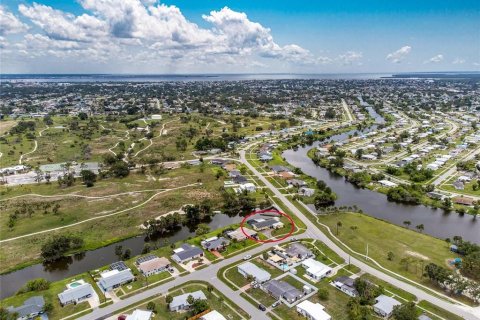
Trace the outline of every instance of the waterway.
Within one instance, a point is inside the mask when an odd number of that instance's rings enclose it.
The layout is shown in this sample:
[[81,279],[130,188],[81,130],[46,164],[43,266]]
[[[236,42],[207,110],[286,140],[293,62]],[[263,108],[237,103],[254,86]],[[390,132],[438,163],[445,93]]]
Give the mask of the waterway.
[[[24,285],[26,281],[37,278],[43,278],[52,281],[57,281],[92,270],[94,270],[119,260],[115,253],[115,247],[120,244],[124,250],[128,248],[132,250],[132,257],[141,254],[146,242],[152,245],[163,246],[195,236],[194,230],[185,226],[172,233],[156,239],[148,239],[143,236],[134,237],[94,250],[77,255],[67,257],[52,264],[44,264],[40,263],[6,274],[0,275],[0,299],[13,295]],[[224,214],[216,214],[208,224],[212,231],[241,221],[242,217],[238,216],[230,217]]]
[[[365,213],[371,216],[402,226],[404,221],[411,221],[412,226],[423,224],[425,233],[441,239],[452,238],[456,235],[462,236],[464,240],[480,243],[480,223],[470,215],[462,216],[455,212],[448,213],[441,209],[436,209],[421,205],[408,205],[388,201],[386,195],[366,189],[359,188],[350,183],[343,177],[333,173],[324,168],[315,165],[313,161],[308,157],[307,152],[325,142],[316,142],[312,145],[284,151],[282,155],[288,163],[301,169],[305,174],[324,181],[338,196],[335,206],[351,206],[355,205]],[[360,134],[375,130],[378,124],[383,123],[384,119],[371,107],[366,107],[376,124],[361,132],[354,130],[333,136],[328,140],[338,142],[343,141],[356,132]]]

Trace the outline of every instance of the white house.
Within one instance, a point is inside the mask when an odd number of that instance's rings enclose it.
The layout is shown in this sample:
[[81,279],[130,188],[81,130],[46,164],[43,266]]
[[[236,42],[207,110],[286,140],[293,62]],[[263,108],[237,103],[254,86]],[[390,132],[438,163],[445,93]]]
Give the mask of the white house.
[[169,305],[169,310],[172,311],[179,311],[188,309],[191,306],[188,302],[188,297],[191,296],[196,300],[208,300],[203,292],[199,290],[199,291],[192,292],[190,293],[186,293],[175,297],[174,296],[172,301]]
[[382,295],[381,295],[376,298],[376,303],[373,307],[374,311],[379,315],[386,318],[390,316],[392,313],[395,306],[401,305],[401,303],[395,299],[388,296]]
[[245,191],[250,192],[255,192],[256,190],[256,186],[252,183],[244,183],[246,184],[241,184],[238,189],[240,193],[241,192]]
[[138,309],[136,309],[132,314],[127,316],[126,319],[127,320],[149,320],[152,318],[153,314],[151,311],[147,311]]
[[215,310],[213,310],[208,313],[200,317],[199,320],[227,320],[222,314]]
[[86,283],[82,280],[80,280],[67,285],[67,289],[62,292],[63,293],[58,294],[58,297],[62,306],[70,304],[76,304],[86,300],[94,295],[94,290],[92,286],[88,283]]
[[241,274],[246,278],[250,276],[255,280],[258,282],[262,283],[267,281],[270,280],[271,276],[268,272],[260,268],[254,264],[250,262],[245,262],[237,267],[238,272]]
[[332,272],[332,268],[312,258],[309,258],[303,261],[302,262],[302,267],[306,269],[306,274],[313,279],[317,281],[322,279],[327,276]]
[[321,304],[317,303],[313,303],[307,300],[304,300],[296,306],[296,308],[297,312],[305,317],[309,320],[331,320],[331,316],[329,314],[324,311],[324,308]]

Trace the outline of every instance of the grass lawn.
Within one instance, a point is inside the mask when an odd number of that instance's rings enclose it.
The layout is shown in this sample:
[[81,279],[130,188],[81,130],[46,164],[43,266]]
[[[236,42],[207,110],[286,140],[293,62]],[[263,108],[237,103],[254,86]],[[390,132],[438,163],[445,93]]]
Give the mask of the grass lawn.
[[[463,318],[443,309],[439,308],[436,306],[428,302],[428,301],[423,300],[418,303],[418,306],[427,310],[435,314],[444,319],[453,320],[460,320]],[[441,319],[430,314],[426,314],[429,316],[433,319]]]
[[[237,313],[237,312],[248,318],[247,314],[216,289],[211,292],[206,289],[206,284],[193,282],[181,286],[170,291],[169,294],[174,297],[182,294],[201,290],[206,295],[208,304],[211,310],[216,310],[229,319],[238,320],[242,319]],[[156,305],[156,313],[155,318],[160,319],[184,320],[188,313],[182,312],[170,312],[164,297],[157,297],[152,300]],[[146,303],[142,303],[144,304],[135,306],[135,308],[146,309]],[[126,311],[126,315],[132,311]]]
[[276,300],[276,299],[269,295],[269,294],[258,288],[251,288],[245,291],[245,292],[251,296],[254,299],[267,307],[271,306]]
[[[421,283],[428,283],[427,279],[422,277],[422,272],[423,266],[431,262],[435,263],[439,265],[446,266],[446,260],[456,256],[449,251],[449,246],[445,241],[404,228],[358,213],[343,213],[339,214],[332,214],[318,217],[320,222],[329,226],[335,233],[337,221],[342,221],[342,226],[339,230],[338,238],[354,250],[361,253],[365,252],[366,245],[368,242],[369,250],[369,256],[377,261],[386,268],[399,273]],[[390,250],[394,255],[393,261],[387,260],[387,254]],[[406,264],[399,262],[404,258],[408,259],[408,269]],[[352,229],[351,226],[356,226],[356,229]]]
[[[48,315],[50,319],[60,319],[68,315],[74,314],[81,311],[87,310],[91,307],[86,301],[76,305],[72,304],[62,307],[61,306],[57,295],[65,290],[67,284],[75,280],[83,279],[84,280],[91,283],[95,290],[97,285],[93,285],[90,276],[86,273],[60,281],[51,283],[48,290],[37,292],[30,292],[12,296],[0,301],[0,306],[4,307],[13,306],[17,307],[23,304],[24,301],[30,297],[39,295],[44,297],[45,301],[53,304],[53,310]],[[103,302],[104,298],[100,296],[100,301]],[[96,289],[97,294],[100,292]]]

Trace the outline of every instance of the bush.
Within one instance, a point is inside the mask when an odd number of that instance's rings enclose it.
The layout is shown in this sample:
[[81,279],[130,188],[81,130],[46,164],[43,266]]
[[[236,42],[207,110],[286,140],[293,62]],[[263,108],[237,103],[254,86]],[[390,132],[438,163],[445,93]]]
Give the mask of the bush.
[[18,294],[35,291],[41,291],[49,289],[50,285],[50,282],[45,279],[41,278],[37,278],[37,279],[30,280],[16,293]]

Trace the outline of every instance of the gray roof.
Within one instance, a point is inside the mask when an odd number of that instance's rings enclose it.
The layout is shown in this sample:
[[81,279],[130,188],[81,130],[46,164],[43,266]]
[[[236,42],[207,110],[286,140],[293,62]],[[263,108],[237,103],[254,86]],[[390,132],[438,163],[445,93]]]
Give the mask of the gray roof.
[[37,314],[42,312],[45,302],[43,296],[34,296],[24,301],[23,305],[15,308],[16,307],[8,307],[7,310],[12,313],[17,313],[19,317],[24,317],[28,316],[32,314]]
[[350,287],[354,287],[354,279],[351,278],[346,276],[340,276],[342,277],[338,277],[333,281],[335,282],[339,282],[345,285]]
[[238,266],[238,269],[245,273],[246,274],[251,276],[256,280],[260,282],[263,282],[269,280],[271,276],[270,273],[257,266],[251,262],[246,262]]
[[119,272],[110,276],[105,278],[101,278],[99,282],[104,289],[110,288],[125,283],[134,279],[134,277],[129,268],[125,270],[119,271]]
[[184,250],[180,252],[174,254],[173,256],[177,256],[180,261],[186,260],[199,255],[204,253],[203,252],[200,248],[187,244],[182,244],[181,248],[185,249]]
[[381,295],[376,298],[376,304],[373,306],[387,314],[390,314],[393,310],[394,306],[401,305],[401,303],[395,299],[385,295]]
[[276,172],[280,172],[289,171],[289,169],[283,166],[277,165],[273,165],[275,166],[271,166],[271,169]]
[[302,292],[297,289],[290,284],[286,282],[277,280],[270,280],[265,286],[268,292],[269,292],[274,296],[278,298],[282,297],[288,300],[294,300],[303,296]]
[[65,303],[79,299],[85,297],[89,295],[93,295],[93,290],[92,286],[88,283],[86,283],[79,286],[72,288],[66,290],[59,294],[58,295],[59,299],[62,304]]
[[247,223],[252,226],[254,226],[257,228],[269,227],[279,222],[275,219],[271,218],[272,219],[266,219],[263,221],[258,221],[255,219],[248,220]]
[[170,309],[174,309],[180,306],[184,306],[189,305],[187,301],[188,297],[191,296],[196,300],[200,299],[201,300],[205,300],[207,299],[204,293],[201,290],[193,292],[183,294],[179,296],[173,297],[173,299],[169,306]]
[[303,245],[299,243],[292,243],[286,250],[287,254],[288,254],[291,256],[309,256],[313,255],[311,250],[310,250],[306,247]]
[[152,254],[148,254],[148,255],[143,256],[137,259],[136,260],[136,264],[138,264],[138,265],[144,262],[152,260],[159,257],[156,257],[158,256]]
[[218,237],[217,239],[210,241],[202,243],[202,247],[206,249],[215,249],[229,244],[229,240],[228,240],[223,237]]

